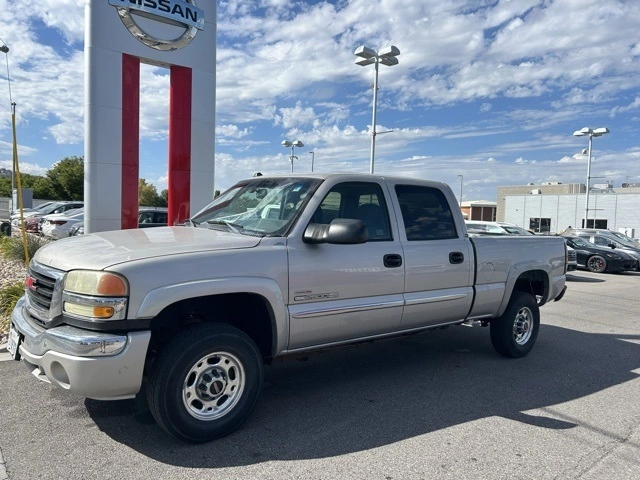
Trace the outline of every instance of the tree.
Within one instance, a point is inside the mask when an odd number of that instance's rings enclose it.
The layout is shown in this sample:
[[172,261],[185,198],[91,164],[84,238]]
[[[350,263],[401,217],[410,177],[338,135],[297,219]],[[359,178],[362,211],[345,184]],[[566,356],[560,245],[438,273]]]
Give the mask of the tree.
[[52,191],[51,199],[77,200],[82,200],[84,197],[84,161],[83,157],[71,156],[73,157],[66,157],[57,163],[47,172],[46,177],[50,180]]
[[167,205],[166,201],[164,200],[162,196],[158,195],[156,187],[153,184],[149,183],[144,179],[140,177],[139,182],[138,199],[139,205],[143,206],[147,206],[166,207]]

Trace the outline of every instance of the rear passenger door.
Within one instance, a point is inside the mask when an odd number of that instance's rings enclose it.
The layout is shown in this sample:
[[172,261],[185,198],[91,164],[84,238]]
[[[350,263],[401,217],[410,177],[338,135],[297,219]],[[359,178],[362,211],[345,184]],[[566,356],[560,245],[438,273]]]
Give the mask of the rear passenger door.
[[400,212],[400,238],[404,252],[405,266],[405,306],[401,323],[402,328],[413,328],[422,326],[442,324],[465,318],[471,307],[473,296],[473,256],[469,239],[456,226],[454,214],[462,221],[460,212],[453,212],[450,205],[456,205],[453,195],[448,199],[444,191],[436,186],[412,185],[395,184],[394,187]]
[[[390,221],[388,191],[382,182],[355,182],[342,182],[327,186],[320,205],[304,217],[298,234],[288,238],[289,276],[290,350],[342,342],[353,339],[370,337],[398,330],[403,308],[404,265],[397,227]],[[329,224],[336,218],[361,219],[366,225],[369,235],[368,243],[352,245],[320,244],[304,244],[301,233],[309,223]]]

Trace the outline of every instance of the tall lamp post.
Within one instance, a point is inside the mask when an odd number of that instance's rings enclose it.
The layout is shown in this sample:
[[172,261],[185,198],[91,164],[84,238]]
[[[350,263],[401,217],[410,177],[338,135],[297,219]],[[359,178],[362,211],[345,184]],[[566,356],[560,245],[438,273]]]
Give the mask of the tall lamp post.
[[287,148],[291,147],[290,163],[291,161],[291,173],[293,173],[293,171],[294,159],[298,160],[298,158],[294,153],[294,148],[297,147],[303,147],[304,145],[301,141],[297,140],[292,142],[287,140],[281,142],[281,145]]
[[[9,67],[8,56],[9,48],[4,41],[0,38],[1,45],[0,46],[0,52],[5,53],[6,63],[7,76],[9,95],[9,99],[12,112],[14,108],[12,98],[11,87],[11,83],[9,71]],[[11,190],[12,204],[11,209],[15,209],[15,205],[13,205],[13,194],[15,186],[15,158],[13,162],[11,174]]]
[[374,64],[375,68],[375,72],[373,88],[373,108],[371,130],[370,170],[371,175],[374,173],[375,142],[376,134],[376,123],[378,71],[378,67],[379,63],[389,66],[397,65],[398,61],[397,57],[400,53],[399,49],[392,45],[377,51],[365,46],[359,46],[354,52],[355,56],[361,57],[355,60],[356,65],[365,66]]
[[307,152],[310,153],[312,155],[311,160],[311,172],[315,171],[314,170],[314,166],[315,150],[314,150]]
[[460,177],[460,207],[462,207],[462,203],[463,185],[463,175],[461,174],[460,174],[456,176]]
[[603,127],[592,129],[588,127],[585,127],[574,132],[572,136],[588,136],[589,138],[587,154],[588,155],[587,164],[586,194],[585,199],[585,209],[584,224],[583,228],[588,228],[589,204],[590,183],[591,175],[592,145],[592,141],[594,137],[598,137],[610,133],[610,129]]

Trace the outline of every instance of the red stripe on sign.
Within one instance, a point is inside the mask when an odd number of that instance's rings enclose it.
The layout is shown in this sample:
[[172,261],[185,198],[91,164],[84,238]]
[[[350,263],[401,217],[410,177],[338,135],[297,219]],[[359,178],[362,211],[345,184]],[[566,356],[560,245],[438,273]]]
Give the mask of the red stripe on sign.
[[191,161],[191,113],[192,91],[192,69],[178,66],[171,66],[170,71],[169,152],[168,177],[168,225],[180,224],[190,217],[190,183]]
[[123,54],[122,59],[122,151],[121,192],[121,229],[130,229],[138,227],[138,196],[139,162],[139,120],[140,98],[140,59],[131,55]]

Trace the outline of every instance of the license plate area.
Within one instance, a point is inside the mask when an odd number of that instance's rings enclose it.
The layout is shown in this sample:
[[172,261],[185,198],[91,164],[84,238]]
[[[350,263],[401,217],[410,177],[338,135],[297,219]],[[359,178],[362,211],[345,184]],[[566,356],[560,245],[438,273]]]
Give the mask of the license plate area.
[[19,348],[21,341],[21,336],[19,332],[11,326],[9,333],[7,345],[7,349],[9,353],[14,360],[19,360]]

